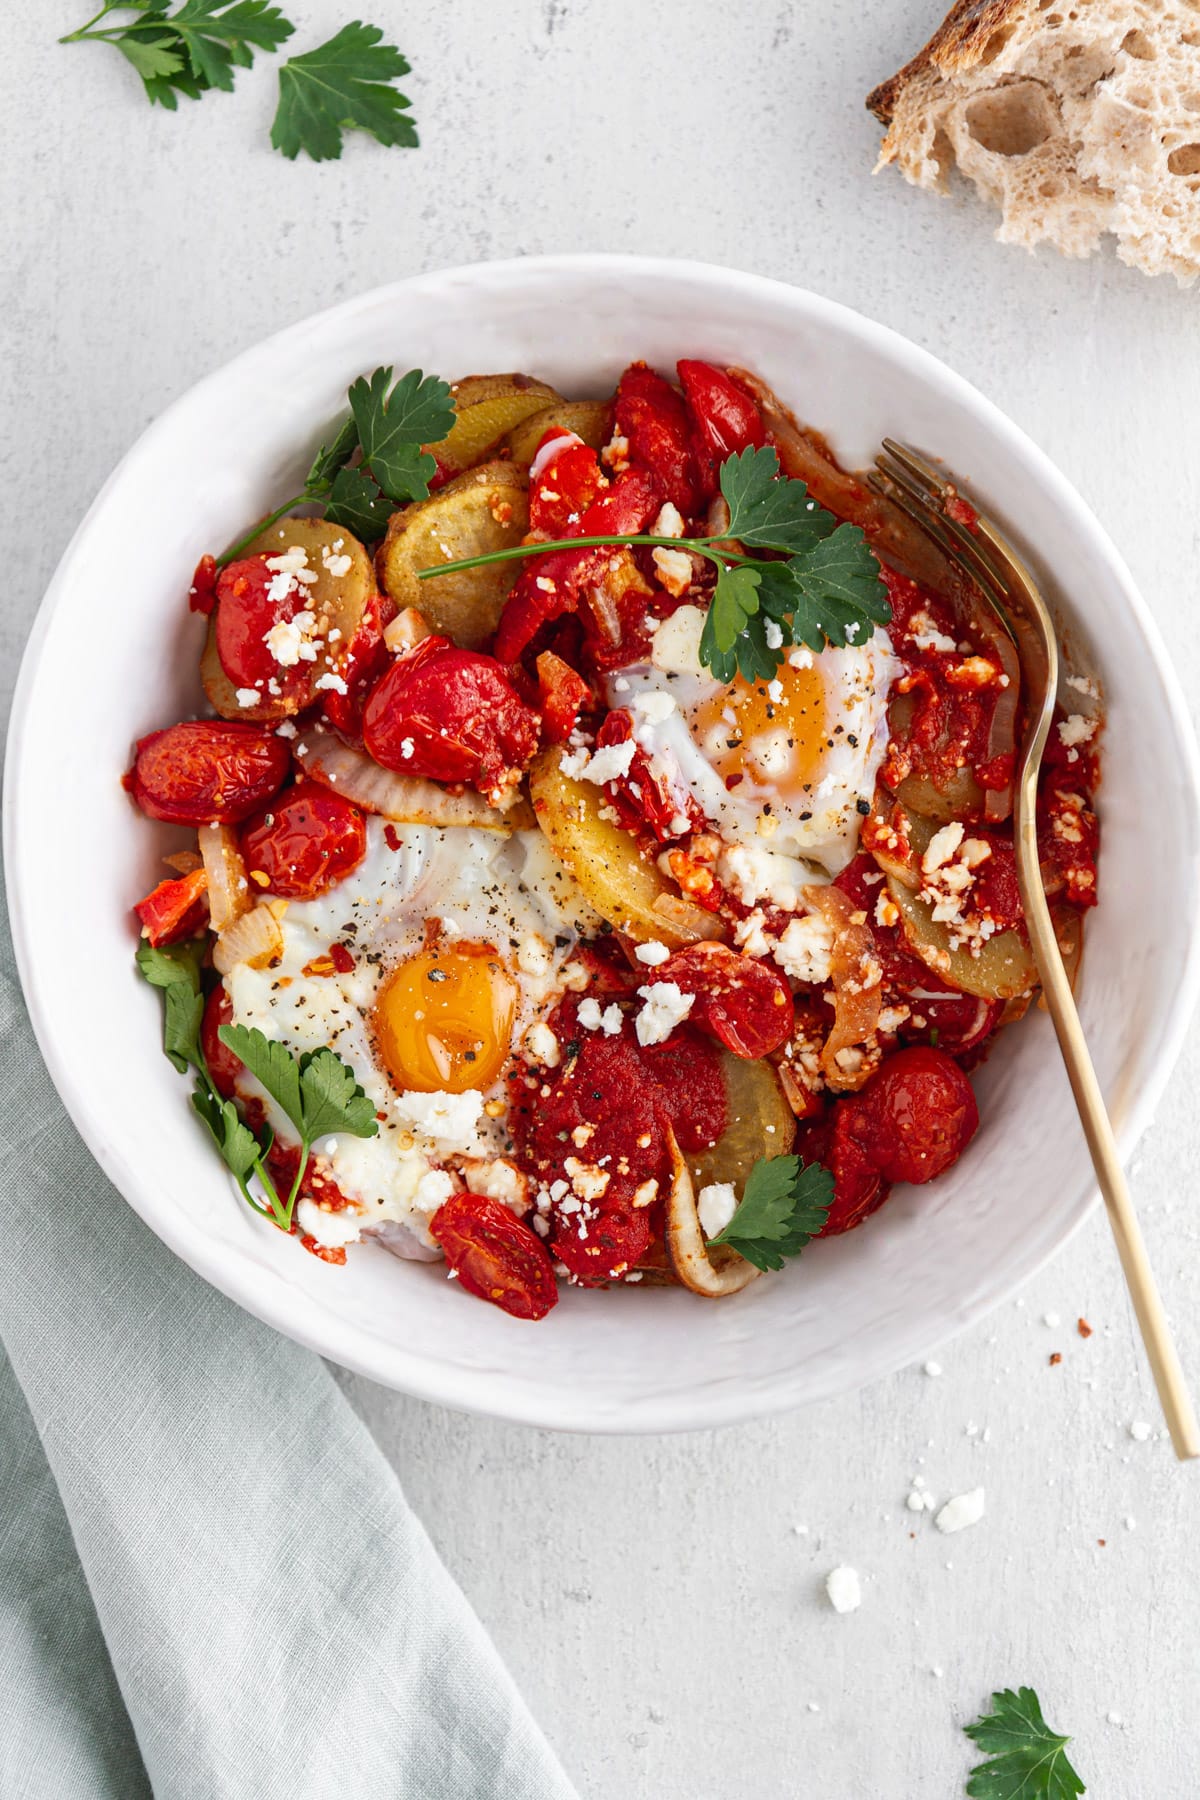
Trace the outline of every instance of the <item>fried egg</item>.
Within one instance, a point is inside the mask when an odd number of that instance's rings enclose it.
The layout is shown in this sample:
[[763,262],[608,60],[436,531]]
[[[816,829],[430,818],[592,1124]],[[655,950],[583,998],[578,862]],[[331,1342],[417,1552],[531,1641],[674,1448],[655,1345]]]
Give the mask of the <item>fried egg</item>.
[[[827,876],[836,875],[854,856],[863,812],[860,802],[869,802],[888,738],[887,694],[901,669],[886,631],[877,629],[866,643],[814,653],[802,647],[788,651],[774,678],[726,685],[714,679],[699,661],[699,641],[705,615],[697,608],[685,605],[657,629],[650,662],[620,671],[608,680],[609,706],[629,709],[636,740],[671,793],[692,798],[728,845],[751,845],[815,866]],[[682,803],[679,834],[688,827]]]
[[[315,1146],[318,1171],[363,1209],[361,1215],[325,1212],[310,1199],[300,1202],[299,1224],[325,1244],[351,1242],[367,1227],[399,1222],[429,1246],[428,1221],[455,1184],[438,1164],[455,1157],[492,1157],[505,1146],[503,1074],[527,1032],[550,1011],[562,990],[564,973],[578,938],[597,934],[601,924],[538,830],[520,831],[507,838],[487,830],[394,825],[370,818],[367,855],[351,875],[315,900],[290,903],[282,920],[283,958],[269,970],[237,965],[225,979],[235,1021],[281,1041],[295,1054],[328,1045],[349,1065],[376,1109],[380,1131],[374,1138],[332,1137]],[[276,1107],[266,1102],[271,1124],[286,1143],[296,1136]],[[247,1076],[243,1091],[267,1099]]]

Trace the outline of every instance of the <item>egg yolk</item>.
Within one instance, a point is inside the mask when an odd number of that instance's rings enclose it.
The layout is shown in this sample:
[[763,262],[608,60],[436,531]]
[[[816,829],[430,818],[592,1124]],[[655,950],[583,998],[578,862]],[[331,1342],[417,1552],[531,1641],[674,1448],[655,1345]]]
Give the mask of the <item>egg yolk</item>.
[[374,1020],[380,1053],[391,1077],[399,1090],[460,1092],[487,1088],[498,1078],[509,1055],[518,988],[496,952],[484,946],[456,945],[424,950],[401,963],[383,985],[376,1004]]
[[[756,786],[784,790],[801,788],[813,782],[827,749],[827,704],[822,673],[818,667],[796,668],[785,662],[770,685],[766,680],[748,681],[739,675],[730,687],[702,701],[689,720],[693,733],[712,765],[731,789],[745,780]],[[772,698],[772,687],[780,698]]]

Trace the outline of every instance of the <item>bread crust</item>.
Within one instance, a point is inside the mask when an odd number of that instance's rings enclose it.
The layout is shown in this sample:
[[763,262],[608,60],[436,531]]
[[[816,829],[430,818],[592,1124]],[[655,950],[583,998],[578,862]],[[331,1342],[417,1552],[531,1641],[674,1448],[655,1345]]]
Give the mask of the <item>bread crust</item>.
[[899,97],[909,82],[932,66],[945,70],[965,70],[975,65],[994,32],[1026,8],[1027,0],[958,0],[925,46],[893,76],[876,87],[867,97],[866,106],[884,126],[890,126]]

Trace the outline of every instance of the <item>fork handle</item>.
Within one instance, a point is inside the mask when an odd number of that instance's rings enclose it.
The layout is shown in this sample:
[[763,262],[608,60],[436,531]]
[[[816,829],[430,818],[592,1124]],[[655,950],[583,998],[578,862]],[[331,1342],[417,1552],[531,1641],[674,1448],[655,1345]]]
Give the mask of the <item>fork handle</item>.
[[[1140,1224],[1122,1169],[1111,1124],[1088,1049],[1040,880],[1026,893],[1027,882],[1021,878],[1022,898],[1033,952],[1103,1199],[1176,1456],[1180,1461],[1200,1457],[1200,1428],[1149,1260]],[[1028,858],[1018,857],[1019,877]],[[1035,847],[1030,866],[1038,867]]]

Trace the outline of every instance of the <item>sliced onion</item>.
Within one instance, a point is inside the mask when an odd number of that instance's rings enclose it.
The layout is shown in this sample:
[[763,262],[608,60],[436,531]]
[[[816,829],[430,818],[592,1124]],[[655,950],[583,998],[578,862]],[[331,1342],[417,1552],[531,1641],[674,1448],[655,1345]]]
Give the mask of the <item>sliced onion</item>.
[[667,1132],[672,1168],[672,1180],[666,1206],[666,1242],[672,1263],[680,1281],[693,1292],[708,1297],[723,1297],[739,1292],[757,1277],[760,1271],[733,1251],[721,1246],[719,1267],[711,1261],[699,1220],[694,1187],[689,1171],[672,1132]]
[[294,749],[300,771],[366,810],[398,823],[450,827],[467,826],[507,833],[532,827],[536,821],[528,802],[519,794],[505,811],[491,807],[482,795],[472,791],[452,792],[436,782],[387,770],[330,732],[312,726],[297,738]]
[[[828,1081],[840,1089],[854,1088],[856,1078],[837,1062],[838,1052],[865,1044],[876,1032],[881,1008],[882,981],[871,930],[848,895],[835,887],[811,885],[802,890],[807,906],[826,920],[833,932],[831,966],[835,1021],[821,1052],[821,1068]],[[869,1072],[864,1062],[863,1077]]]
[[682,939],[689,942],[723,939],[726,934],[725,927],[717,917],[685,896],[664,893],[655,898],[652,909],[655,914],[660,914],[665,924]]
[[287,909],[287,901],[275,899],[260,903],[237,920],[217,938],[213,954],[214,965],[220,974],[227,975],[241,963],[256,969],[272,967],[281,960],[284,949],[284,940],[280,922]]
[[373,1226],[369,1224],[364,1227],[363,1236],[373,1240],[394,1255],[402,1259],[423,1262],[443,1261],[441,1250],[424,1244],[412,1227],[403,1222],[389,1220]]
[[413,607],[407,607],[402,609],[383,631],[384,644],[390,653],[397,655],[406,652],[431,635],[431,629],[423,614]]
[[198,832],[200,850],[207,877],[212,928],[219,934],[224,933],[249,910],[252,904],[244,861],[241,855],[235,830],[225,824],[216,823],[201,825]]
[[203,858],[195,851],[183,850],[167,856],[163,859],[165,865],[178,875],[185,876],[194,872],[202,866]]

